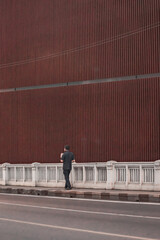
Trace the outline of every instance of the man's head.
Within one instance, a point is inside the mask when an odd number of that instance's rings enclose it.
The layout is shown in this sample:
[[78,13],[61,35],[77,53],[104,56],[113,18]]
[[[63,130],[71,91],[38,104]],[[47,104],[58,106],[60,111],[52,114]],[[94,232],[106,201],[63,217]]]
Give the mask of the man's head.
[[64,151],[69,151],[70,150],[70,146],[69,145],[65,145],[64,147]]

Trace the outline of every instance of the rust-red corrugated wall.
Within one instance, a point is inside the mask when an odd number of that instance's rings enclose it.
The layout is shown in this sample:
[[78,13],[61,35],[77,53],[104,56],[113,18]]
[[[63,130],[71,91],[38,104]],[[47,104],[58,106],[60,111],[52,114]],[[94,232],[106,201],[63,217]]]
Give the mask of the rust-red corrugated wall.
[[76,154],[77,162],[104,161],[110,160],[123,161],[149,161],[158,159],[160,156],[160,150],[159,137],[160,131],[159,127],[160,83],[160,78],[148,79],[88,85],[57,88],[7,93],[0,94],[0,144],[1,148],[0,155],[0,160],[4,162],[28,163],[31,162],[55,162],[59,161],[59,154],[63,149],[63,144],[69,143]]
[[[43,162],[59,162],[59,155],[63,150],[64,144],[71,144],[71,150],[75,153],[77,162],[89,162],[113,160],[120,161],[152,161],[160,158],[160,77],[148,78],[147,74],[160,73],[160,0],[44,0],[0,0],[0,162],[20,163]],[[83,81],[96,79],[143,75],[147,78],[127,81],[70,86],[22,91],[2,92],[3,89],[42,85]]]
[[0,0],[0,7],[0,88],[10,88],[67,82],[133,75],[152,73],[156,73],[160,71],[159,58],[159,42],[160,4],[160,0],[60,0]]

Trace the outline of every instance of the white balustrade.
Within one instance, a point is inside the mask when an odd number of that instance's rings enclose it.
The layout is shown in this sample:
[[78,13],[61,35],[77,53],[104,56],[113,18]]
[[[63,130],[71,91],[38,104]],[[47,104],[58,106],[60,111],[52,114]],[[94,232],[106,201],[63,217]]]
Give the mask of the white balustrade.
[[116,182],[121,182],[122,183],[126,182],[126,168],[124,167],[120,167],[122,166],[118,167],[117,165],[116,170]]
[[74,167],[74,173],[75,175],[74,176],[75,182],[83,182],[83,167]]
[[41,166],[37,168],[38,182],[46,182],[46,178],[47,174],[46,167],[44,166],[45,167]]
[[58,172],[58,176],[57,181],[59,181],[59,182],[64,180],[63,170],[62,167],[59,167],[57,168]]
[[130,179],[130,183],[140,183],[140,168],[136,167],[132,168],[130,168],[129,171]]
[[106,166],[102,167],[97,167],[98,175],[98,182],[106,182],[107,180],[107,170]]
[[[127,163],[121,162],[111,161],[100,163],[99,162],[93,163],[73,163],[70,179],[73,187],[82,188],[94,188],[109,189],[144,190],[149,190],[153,191],[156,190],[160,191],[160,160],[153,162],[132,163],[128,162]],[[5,163],[0,166],[0,184],[3,185],[35,186],[54,187],[64,187],[64,178],[62,164],[42,164],[38,163],[28,164],[13,164]]]
[[143,168],[144,174],[144,183],[154,183],[154,168],[145,168],[147,167]]
[[23,167],[24,177],[24,179],[23,180],[27,182],[32,182],[32,168],[30,167]]
[[94,180],[95,173],[94,172],[94,167],[86,167],[86,173],[85,171],[86,177],[86,182],[93,182]]
[[47,178],[48,182],[55,181],[56,181],[56,167],[49,166],[51,167],[47,167],[47,172],[48,180]]
[[23,167],[16,167],[16,181],[21,181],[19,182],[23,181],[24,178],[23,173],[24,175],[23,171]]
[[0,170],[0,181],[3,181],[3,167],[1,165]]

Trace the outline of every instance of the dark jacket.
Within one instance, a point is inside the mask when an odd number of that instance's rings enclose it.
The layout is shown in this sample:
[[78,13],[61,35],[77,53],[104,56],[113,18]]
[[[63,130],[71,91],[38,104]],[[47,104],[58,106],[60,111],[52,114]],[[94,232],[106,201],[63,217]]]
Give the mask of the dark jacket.
[[68,151],[64,152],[64,154],[62,155],[63,165],[63,170],[71,170],[72,168],[72,160],[74,160],[74,154],[72,152]]

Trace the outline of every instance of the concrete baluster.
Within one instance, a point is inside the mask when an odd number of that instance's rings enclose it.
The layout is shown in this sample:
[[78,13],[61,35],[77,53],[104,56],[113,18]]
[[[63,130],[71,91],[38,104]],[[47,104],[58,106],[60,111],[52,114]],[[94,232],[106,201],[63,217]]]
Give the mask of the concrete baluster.
[[8,168],[7,167],[11,164],[7,163],[3,163],[5,164],[2,164],[2,169],[3,179],[3,183],[2,183],[4,186],[7,185],[8,179]]
[[107,164],[107,184],[106,188],[109,189],[114,189],[114,187],[116,176],[115,165],[117,162],[112,160],[110,161],[108,161]]
[[156,160],[158,161],[155,161],[154,165],[155,175],[155,182],[154,180],[155,184],[155,189],[153,190],[157,190],[160,191],[160,160]]
[[34,162],[36,163],[32,163],[32,185],[35,186],[36,186],[38,178],[37,173],[38,175],[38,170],[37,169],[40,164],[41,163]]

